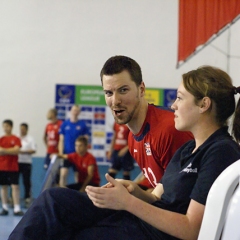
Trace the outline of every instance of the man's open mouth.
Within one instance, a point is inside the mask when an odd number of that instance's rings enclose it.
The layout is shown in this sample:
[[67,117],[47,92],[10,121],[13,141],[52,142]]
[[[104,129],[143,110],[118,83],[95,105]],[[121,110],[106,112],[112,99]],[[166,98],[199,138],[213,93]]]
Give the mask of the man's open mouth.
[[121,113],[125,110],[113,110],[115,114],[116,115],[122,114]]

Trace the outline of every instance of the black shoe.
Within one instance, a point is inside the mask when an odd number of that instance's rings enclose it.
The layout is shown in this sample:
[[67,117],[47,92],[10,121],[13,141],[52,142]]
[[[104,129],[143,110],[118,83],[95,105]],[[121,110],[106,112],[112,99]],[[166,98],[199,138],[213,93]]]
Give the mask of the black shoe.
[[25,201],[25,208],[29,208],[30,207],[32,203],[32,199],[30,198],[26,198]]
[[0,216],[7,216],[8,214],[8,210],[2,209],[1,213],[0,211]]
[[19,212],[14,212],[14,216],[23,216],[24,214],[24,212],[22,211],[17,211]]

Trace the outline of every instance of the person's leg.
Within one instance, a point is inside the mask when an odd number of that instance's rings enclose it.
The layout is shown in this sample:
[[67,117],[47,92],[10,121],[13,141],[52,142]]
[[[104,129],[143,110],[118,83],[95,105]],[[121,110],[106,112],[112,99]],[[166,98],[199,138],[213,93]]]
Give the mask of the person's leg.
[[15,205],[20,205],[20,194],[19,185],[12,184],[11,186],[12,190],[13,203],[15,207]]
[[70,184],[66,186],[67,188],[79,191],[82,185],[82,183],[72,183],[74,184]]
[[75,235],[73,239],[76,240],[83,240],[81,239],[94,240],[98,239],[105,240],[113,239],[116,240],[144,240],[153,239],[148,236],[147,237],[145,233],[141,227],[141,224],[139,224],[139,219],[133,215],[127,212],[123,211],[115,211],[117,212],[103,219],[93,226],[89,228],[78,231]]
[[24,197],[25,207],[28,208],[29,208],[30,205],[32,200],[31,197],[31,174],[32,164],[24,163],[23,163],[22,170],[23,181],[24,187]]
[[130,172],[128,171],[123,171],[123,179],[128,180],[130,180]]
[[65,188],[52,188],[44,191],[33,203],[10,235],[9,240],[36,240],[69,239],[73,239],[72,236],[76,231],[89,227],[105,217],[115,212],[115,211],[95,207],[92,203],[87,194]]
[[112,177],[115,178],[117,173],[119,172],[117,170],[113,168],[109,168],[108,170],[108,174]]
[[55,181],[54,179],[53,186],[58,187],[59,187],[60,175],[60,168],[59,168],[56,174]]
[[2,208],[3,208],[1,214],[2,215],[7,215],[8,213],[8,185],[2,185],[1,188],[1,194]]
[[2,216],[8,215],[8,187],[10,184],[9,177],[9,173],[4,171],[0,171],[0,178],[1,194],[2,208],[2,212],[1,210],[0,214]]
[[25,200],[30,198],[31,196],[31,164],[23,163],[24,164],[20,164],[22,165],[21,170],[23,178],[24,190],[25,188],[24,196]]
[[111,161],[112,165],[108,170],[109,175],[114,178],[115,178],[118,172],[121,168],[120,162],[120,158],[118,157],[118,153],[119,151],[114,150],[111,157]]
[[18,216],[22,216],[24,214],[21,210],[20,201],[20,194],[19,185],[12,184],[11,186],[12,190],[13,203],[14,207],[14,215]]
[[14,208],[14,215],[21,216],[24,214],[21,210],[20,203],[20,196],[19,179],[19,172],[10,172],[9,174],[11,186],[12,191],[12,195]]
[[130,180],[131,176],[130,178],[130,173],[134,168],[134,160],[130,154],[129,151],[121,158],[121,163],[123,170],[123,179],[128,180]]
[[61,187],[65,187],[67,183],[67,178],[69,170],[67,167],[61,167],[60,170],[60,175],[59,186]]
[[76,164],[73,164],[71,163],[74,173],[74,179],[75,183],[78,183],[79,172],[78,171],[75,165]]
[[1,198],[2,204],[7,204],[7,195],[8,191],[6,190],[8,190],[8,186],[6,185],[2,185],[1,188]]
[[118,240],[147,240],[151,239],[164,240],[179,240],[179,239],[169,235],[159,230],[140,219],[128,212],[124,211],[116,211],[116,212],[104,218],[91,227],[76,232],[73,239],[76,240],[83,240],[81,239],[94,240],[98,239],[101,240],[107,240],[111,239]]
[[78,174],[80,174],[76,171],[74,171],[74,179],[77,184],[78,181]]
[[74,170],[74,166],[76,166],[67,160],[63,160],[62,165],[61,163],[60,174],[59,186],[62,187],[66,187],[67,183],[67,178],[69,171],[69,169],[71,166]]

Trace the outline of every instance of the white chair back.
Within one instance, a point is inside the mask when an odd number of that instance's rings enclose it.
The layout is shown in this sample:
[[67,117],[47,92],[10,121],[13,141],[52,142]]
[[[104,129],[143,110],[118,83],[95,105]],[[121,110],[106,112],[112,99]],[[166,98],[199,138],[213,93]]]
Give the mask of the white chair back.
[[240,240],[240,186],[239,183],[230,201],[225,220],[225,222],[222,235],[221,240]]
[[239,240],[240,238],[240,190],[239,186],[240,176],[240,160],[238,160],[223,171],[215,181],[210,190],[207,199],[205,210],[201,227],[199,235],[197,240]]

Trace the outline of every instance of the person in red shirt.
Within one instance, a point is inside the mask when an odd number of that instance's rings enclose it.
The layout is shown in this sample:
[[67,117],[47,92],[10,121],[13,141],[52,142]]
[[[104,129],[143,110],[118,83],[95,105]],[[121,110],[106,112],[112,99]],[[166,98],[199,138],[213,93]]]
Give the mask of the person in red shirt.
[[[174,112],[168,108],[160,107],[150,104],[145,97],[145,85],[142,78],[141,68],[133,59],[123,56],[114,56],[105,63],[100,73],[102,85],[104,90],[106,105],[110,108],[115,121],[119,124],[126,124],[130,131],[128,138],[128,144],[129,150],[132,156],[136,161],[145,177],[148,181],[148,187],[154,188],[160,181],[164,173],[168,163],[177,149],[185,143],[193,138],[192,134],[188,132],[181,132],[175,129],[174,124]],[[137,88],[136,94],[132,89]]]
[[8,215],[8,206],[7,202],[8,194],[8,185],[11,185],[14,208],[14,216],[22,216],[24,213],[21,211],[20,204],[19,177],[19,173],[18,156],[21,146],[21,140],[16,136],[12,134],[13,121],[8,119],[3,121],[3,130],[5,135],[0,138],[0,181],[1,189],[2,211],[0,212],[0,216],[4,216]]
[[115,122],[113,126],[113,135],[109,150],[107,155],[108,159],[110,159],[112,165],[111,166],[108,171],[109,175],[115,178],[116,174],[122,169],[123,169],[123,179],[128,180],[130,180],[130,171],[134,169],[134,160],[131,155],[128,149],[128,142],[129,128],[125,125],[120,125]]
[[51,154],[58,153],[59,134],[59,129],[62,123],[62,121],[57,119],[57,110],[55,109],[50,109],[47,114],[47,119],[50,121],[46,126],[44,134],[44,142],[46,146],[47,152],[44,164],[44,168],[47,169],[48,169],[51,160],[50,157]]
[[174,123],[173,112],[163,107],[159,107],[152,104],[148,104],[146,111],[146,116],[142,126],[136,135],[130,130],[128,141],[130,152],[134,159],[137,159],[138,164],[143,173],[146,178],[139,182],[135,181],[144,189],[148,189],[155,188],[159,182],[162,177],[169,162],[172,157],[177,149],[181,147],[184,143],[192,139],[192,135],[188,132],[182,132],[175,129]]
[[97,165],[95,157],[90,153],[88,151],[88,140],[85,136],[81,136],[76,139],[75,144],[75,150],[76,152],[68,154],[57,154],[58,157],[63,158],[68,160],[76,166],[78,173],[78,182],[76,183],[70,184],[66,186],[68,188],[80,191],[80,192],[84,192],[87,185],[98,186],[99,186],[100,182],[100,179]]
[[[43,239],[52,236],[69,239],[107,239],[111,236],[117,239],[143,239],[142,235],[144,233],[140,230],[146,229],[145,233],[153,230],[152,223],[148,222],[148,227],[139,219],[137,214],[123,211],[119,215],[108,208],[104,210],[93,206],[102,204],[102,200],[110,206],[112,203],[112,198],[116,200],[113,205],[113,209],[118,209],[118,202],[115,196],[131,208],[128,209],[134,210],[140,214],[144,209],[144,219],[158,216],[159,214],[150,216],[148,210],[142,208],[139,204],[137,209],[129,202],[123,200],[121,195],[122,191],[118,195],[118,188],[115,188],[115,182],[124,191],[128,192],[122,185],[108,174],[106,174],[106,179],[109,183],[102,187],[87,186],[86,191],[89,197],[91,193],[91,199],[87,198],[86,194],[64,188],[52,188],[45,190],[33,204],[21,221],[10,236],[10,240],[17,236],[20,239],[33,239],[37,237]],[[174,141],[179,142],[182,138],[182,145],[194,137],[188,132],[177,133],[178,130],[174,129],[174,112],[161,109],[149,104],[145,97],[145,85],[142,79],[141,67],[131,58],[123,56],[115,56],[107,60],[102,69],[100,74],[105,97],[106,104],[110,108],[115,121],[119,124],[126,124],[132,134],[128,136],[129,151],[137,154],[142,153],[137,157],[133,156],[136,161],[147,178],[154,184],[161,179],[155,179],[165,172],[165,167],[169,159],[163,157],[170,149],[173,145],[175,149],[171,149],[172,154],[177,150]],[[130,183],[137,187],[137,193],[132,192],[134,200],[136,199],[141,203],[137,195],[138,191],[143,196],[152,196],[156,200],[156,196],[161,196],[157,189],[156,195],[149,193],[138,188],[136,183],[132,183],[128,180],[121,180],[126,188]],[[166,113],[167,118],[166,123],[169,119],[168,114],[171,114],[171,128],[165,130],[166,126],[161,124],[164,120],[165,116],[162,112]],[[131,138],[133,138],[140,145],[135,148]],[[101,227],[92,229],[96,223],[102,223]],[[156,118],[154,121],[149,122],[149,117]],[[160,167],[153,169],[152,166],[158,164]],[[150,158],[156,162],[151,164]],[[151,211],[153,214],[156,210],[152,208]],[[121,214],[127,214],[122,218]],[[147,234],[148,237],[144,239],[151,239]],[[154,113],[159,110],[159,114]],[[155,152],[160,152],[156,156]],[[46,208],[46,212],[41,210]],[[143,163],[146,159],[146,165]],[[117,228],[123,225],[123,228]],[[162,187],[159,182],[158,186]],[[157,123],[157,127],[153,125]],[[171,134],[173,137],[167,136]],[[129,231],[125,230],[129,227]],[[47,226],[54,226],[54,228]]]

